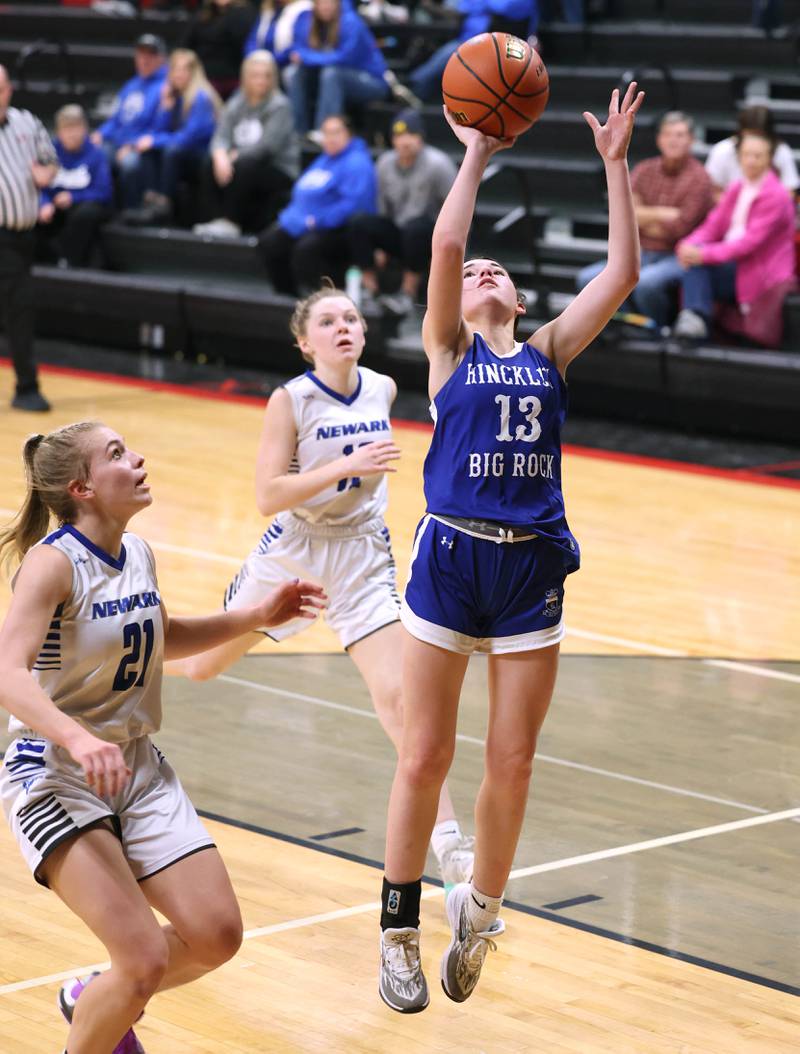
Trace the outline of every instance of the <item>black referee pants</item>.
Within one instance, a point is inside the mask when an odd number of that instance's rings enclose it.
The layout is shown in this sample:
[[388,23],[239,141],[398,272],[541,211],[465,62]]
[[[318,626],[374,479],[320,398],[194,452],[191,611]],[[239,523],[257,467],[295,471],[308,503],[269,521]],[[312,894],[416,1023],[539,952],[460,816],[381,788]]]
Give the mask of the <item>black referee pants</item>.
[[38,386],[36,368],[33,353],[34,312],[33,305],[33,283],[31,272],[35,247],[35,231],[17,231],[0,228],[0,301],[10,353],[16,376],[17,392],[22,393],[36,390]]

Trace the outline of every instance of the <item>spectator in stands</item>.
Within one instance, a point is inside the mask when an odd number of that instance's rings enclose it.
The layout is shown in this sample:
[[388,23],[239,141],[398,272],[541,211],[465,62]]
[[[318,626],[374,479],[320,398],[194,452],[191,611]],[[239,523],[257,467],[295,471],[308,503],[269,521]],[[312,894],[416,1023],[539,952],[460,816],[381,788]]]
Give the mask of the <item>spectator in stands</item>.
[[538,9],[537,0],[456,0],[455,6],[461,17],[459,37],[439,47],[430,58],[411,73],[407,79],[411,90],[418,99],[428,102],[440,98],[442,74],[449,58],[457,49],[459,44],[478,34],[489,31],[506,31],[524,39],[536,31],[538,20]]
[[752,336],[758,331],[761,343],[776,344],[780,338],[783,294],[794,285],[795,261],[794,239],[795,211],[792,196],[772,169],[774,141],[764,133],[746,132],[741,136],[738,155],[743,178],[731,185],[704,222],[677,246],[677,258],[683,268],[683,306],[672,333],[677,337],[702,340],[708,337],[715,304],[735,304],[741,325],[725,326]]
[[295,183],[289,205],[279,214],[278,221],[262,234],[259,243],[272,284],[278,292],[301,296],[318,287],[323,276],[329,275],[341,286],[349,249],[349,220],[358,212],[376,213],[376,184],[374,163],[363,139],[353,137],[349,119],[342,115],[331,115],[324,120],[321,128],[322,152]]
[[292,184],[299,171],[299,141],[294,130],[289,100],[277,87],[278,73],[275,59],[267,50],[252,52],[241,64],[241,88],[225,105],[211,143],[210,154],[203,168],[201,193],[203,214],[213,219],[194,226],[195,233],[214,236],[237,236],[243,231],[259,231],[268,224],[288,198]]
[[245,56],[255,50],[266,49],[274,55],[279,66],[283,67],[288,63],[293,39],[295,22],[300,14],[312,8],[312,0],[290,0],[286,3],[281,0],[263,0],[258,18],[254,22],[244,47]]
[[752,22],[755,27],[764,29],[768,35],[783,23],[783,5],[782,0],[753,0],[752,9]]
[[800,178],[791,148],[777,138],[772,111],[765,105],[754,105],[741,109],[738,119],[738,133],[715,144],[708,155],[706,169],[712,182],[716,202],[731,184],[743,178],[738,159],[738,148],[741,137],[747,132],[764,133],[774,145],[773,164],[782,182],[791,193],[796,193],[800,185]]
[[[136,75],[124,84],[118,95],[113,113],[91,136],[93,144],[104,148],[119,174],[129,165],[138,166],[134,143],[143,135],[152,131],[166,74],[166,46],[162,38],[149,33],[140,36],[135,43],[134,60]],[[135,200],[122,202],[125,206],[137,204]]]
[[123,213],[124,221],[138,226],[167,221],[172,217],[179,183],[182,179],[196,185],[222,106],[221,99],[207,79],[201,62],[193,50],[177,49],[170,56],[168,74],[162,89],[161,100],[152,131],[139,138],[134,145],[139,166],[129,165],[121,175],[126,200],[141,199],[144,207]]
[[66,266],[79,267],[88,265],[99,227],[112,215],[113,188],[109,162],[104,151],[90,141],[87,117],[79,105],[66,105],[55,114],[56,137],[54,141],[59,167],[53,181],[41,191],[39,214],[39,234],[41,248],[46,256]]
[[50,183],[57,171],[57,159],[51,140],[40,120],[28,111],[11,107],[12,87],[7,70],[0,65],[0,303],[5,323],[6,338],[16,378],[16,391],[11,403],[14,408],[27,411],[47,411],[51,407],[40,392],[33,350],[34,315],[31,270],[35,244],[34,228],[38,218],[39,190]]
[[[641,245],[640,280],[631,298],[634,309],[664,327],[672,322],[676,308],[675,294],[683,274],[683,269],[674,254],[676,244],[700,223],[712,206],[710,181],[701,163],[692,156],[694,121],[681,111],[670,111],[661,119],[656,139],[659,155],[639,163],[632,169],[631,182]],[[577,287],[582,290],[605,266],[604,260],[582,269],[578,274]]]
[[386,98],[391,93],[386,77],[386,63],[371,32],[364,21],[349,7],[343,7],[341,0],[314,0],[313,8],[300,14],[295,23],[290,62],[297,68],[287,84],[297,130],[304,134],[311,128],[319,131],[328,116],[345,113],[349,105],[365,103]]
[[239,87],[239,72],[245,44],[256,17],[253,6],[246,0],[203,0],[200,10],[192,17],[183,41],[185,47],[194,51],[199,57],[211,83],[222,98],[226,99]]
[[456,166],[444,152],[425,143],[422,119],[417,111],[409,109],[398,114],[391,126],[392,148],[381,155],[376,166],[378,186],[378,214],[367,212],[355,215],[350,224],[350,260],[362,270],[362,307],[377,297],[380,289],[378,272],[384,268],[390,257],[400,260],[403,270],[400,293],[381,296],[381,304],[395,314],[404,315],[410,311],[417,296],[422,276],[429,268],[433,225],[456,175]]

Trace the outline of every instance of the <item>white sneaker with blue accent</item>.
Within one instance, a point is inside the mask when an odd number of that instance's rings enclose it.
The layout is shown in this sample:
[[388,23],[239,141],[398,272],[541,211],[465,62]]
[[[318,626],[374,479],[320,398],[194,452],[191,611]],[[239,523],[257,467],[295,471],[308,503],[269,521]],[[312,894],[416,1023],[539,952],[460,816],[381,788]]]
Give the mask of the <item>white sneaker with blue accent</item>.
[[400,1013],[416,1013],[425,1009],[429,1003],[428,986],[422,969],[419,946],[420,932],[417,927],[387,928],[381,932],[381,960],[379,984],[379,994],[388,1007]]
[[468,914],[467,905],[471,890],[470,884],[462,883],[455,886],[447,897],[446,908],[452,931],[452,939],[441,960],[441,982],[446,995],[455,1002],[464,1002],[471,995],[478,981],[487,952],[497,950],[494,938],[505,932],[504,922],[498,918],[487,931],[477,932],[473,929]]

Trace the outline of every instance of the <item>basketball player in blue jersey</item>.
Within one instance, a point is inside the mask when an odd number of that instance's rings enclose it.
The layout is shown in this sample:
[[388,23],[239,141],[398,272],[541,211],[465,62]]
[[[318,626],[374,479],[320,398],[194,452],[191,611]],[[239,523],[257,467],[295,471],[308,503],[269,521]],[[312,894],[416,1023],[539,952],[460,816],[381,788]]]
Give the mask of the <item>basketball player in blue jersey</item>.
[[476,839],[472,882],[455,885],[445,902],[453,936],[440,965],[445,995],[459,1003],[471,996],[487,952],[505,928],[498,915],[524,817],[536,740],[551,699],[564,626],[562,612],[564,577],[579,567],[579,549],[567,525],[561,489],[560,432],[566,409],[565,373],[569,362],[593,340],[637,283],[639,244],[626,158],[635,117],[644,97],[632,83],[623,99],[614,91],[605,125],[584,113],[606,168],[609,202],[609,264],[557,318],[540,328],[526,344],[514,341],[515,319],[525,311],[506,270],[493,260],[463,260],[478,188],[490,156],[514,143],[490,138],[445,116],[465,149],[464,160],[435,225],[423,341],[429,361],[429,386],[435,429],[423,472],[427,511],[417,530],[401,619],[408,635],[403,652],[403,734],[389,808],[385,870],[382,895],[380,995],[392,1009],[409,1014],[423,1010],[430,1000],[419,954],[420,880],[440,786],[453,758],[459,694],[470,654],[489,654],[489,713],[484,776],[475,807]]
[[[238,611],[194,618],[169,617],[160,596],[153,555],[147,543],[126,530],[129,519],[152,502],[142,456],[127,448],[118,433],[96,422],[82,422],[27,439],[24,449],[28,496],[14,523],[0,533],[0,553],[21,558],[10,608],[0,631],[0,704],[11,713],[9,728],[15,736],[0,768],[0,797],[12,831],[36,880],[54,891],[108,949],[110,970],[65,984],[58,1002],[69,1023],[68,1054],[144,1054],[132,1028],[152,994],[196,979],[231,958],[243,938],[240,912],[225,866],[170,765],[149,738],[160,727],[162,662],[219,645],[252,629],[300,617],[313,619],[325,596],[317,586],[297,580],[284,583]],[[52,514],[60,527],[47,534]],[[152,909],[168,919],[161,927]]]
[[[328,285],[298,303],[290,325],[309,370],[275,390],[266,407],[256,472],[258,511],[274,519],[225,592],[226,610],[252,604],[264,591],[299,576],[320,582],[330,599],[324,616],[364,678],[382,727],[397,748],[402,730],[399,653],[403,641],[394,562],[384,516],[388,499],[387,475],[401,453],[391,437],[390,411],[398,390],[393,380],[359,364],[365,345],[365,321],[348,295]],[[447,788],[443,783],[431,843],[446,885],[451,886],[471,876],[472,841],[462,835]],[[194,679],[207,679],[220,673],[262,640],[264,633],[278,641],[299,633],[309,624],[300,618],[277,629],[260,629],[180,664],[180,672]]]

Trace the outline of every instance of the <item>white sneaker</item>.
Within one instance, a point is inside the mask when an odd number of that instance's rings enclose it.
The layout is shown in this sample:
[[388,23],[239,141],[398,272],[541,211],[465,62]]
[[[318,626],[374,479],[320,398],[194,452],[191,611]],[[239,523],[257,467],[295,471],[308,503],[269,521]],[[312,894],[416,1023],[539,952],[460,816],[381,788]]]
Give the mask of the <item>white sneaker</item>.
[[222,217],[206,223],[195,224],[193,227],[193,233],[207,237],[239,237],[242,233],[239,225],[225,218]]
[[689,309],[682,309],[678,315],[672,331],[672,336],[677,338],[703,340],[708,337],[708,327],[704,318],[698,313]]
[[384,1003],[392,1009],[401,1013],[416,1013],[425,1009],[429,1003],[428,986],[422,970],[419,946],[420,932],[418,928],[406,927],[402,928],[389,928],[381,932],[381,962],[379,982],[379,993]]
[[454,887],[446,901],[447,914],[452,930],[452,939],[441,960],[441,982],[446,995],[455,1002],[463,1002],[471,995],[477,983],[487,952],[496,950],[495,938],[505,931],[504,921],[497,919],[489,930],[479,933],[473,929],[468,916],[467,901],[472,889],[467,882]]
[[440,872],[445,889],[446,895],[458,884],[471,882],[474,862],[474,837],[455,835],[442,853],[439,863]]

